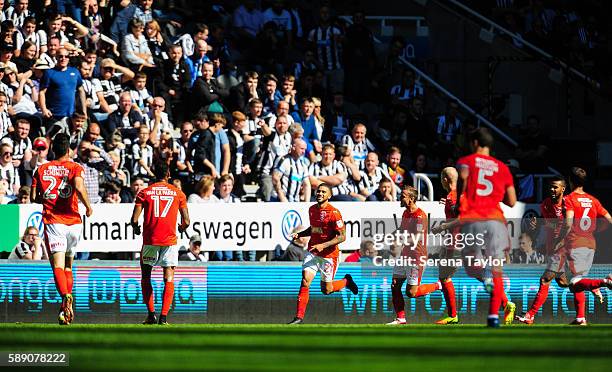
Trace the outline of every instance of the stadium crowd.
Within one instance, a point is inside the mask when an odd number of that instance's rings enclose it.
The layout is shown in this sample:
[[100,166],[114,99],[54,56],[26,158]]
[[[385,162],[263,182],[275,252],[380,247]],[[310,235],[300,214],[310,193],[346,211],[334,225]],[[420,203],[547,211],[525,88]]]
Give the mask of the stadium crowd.
[[451,164],[468,150],[466,133],[475,126],[463,120],[457,102],[450,101],[444,114],[426,112],[426,89],[399,59],[407,42],[399,36],[391,38],[386,55],[377,55],[362,11],[354,10],[352,22],[343,21],[327,1],[196,1],[0,0],[0,203],[27,203],[34,169],[53,158],[49,147],[57,133],[69,134],[76,161],[85,168],[85,182],[91,203],[129,203],[151,181],[156,163],[165,162],[171,167],[173,183],[187,194],[191,203],[231,203],[257,200],[246,196],[245,185],[256,185],[258,201],[311,201],[312,190],[323,181],[333,186],[333,201],[396,201],[401,186],[411,183],[415,172],[434,173]]

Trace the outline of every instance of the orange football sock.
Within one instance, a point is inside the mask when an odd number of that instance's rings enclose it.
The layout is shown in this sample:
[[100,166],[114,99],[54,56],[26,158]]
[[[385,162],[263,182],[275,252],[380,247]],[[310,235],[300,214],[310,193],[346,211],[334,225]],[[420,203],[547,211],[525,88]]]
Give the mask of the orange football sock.
[[166,316],[168,313],[173,301],[174,295],[174,282],[172,281],[168,281],[170,282],[165,282],[163,294],[162,306],[161,315]]

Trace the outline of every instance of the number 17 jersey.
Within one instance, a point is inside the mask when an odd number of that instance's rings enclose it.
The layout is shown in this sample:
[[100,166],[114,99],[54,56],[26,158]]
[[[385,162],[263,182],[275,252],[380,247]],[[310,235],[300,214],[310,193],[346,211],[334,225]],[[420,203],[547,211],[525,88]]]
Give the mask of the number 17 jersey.
[[187,204],[185,195],[182,191],[170,184],[163,182],[157,182],[140,191],[136,197],[135,204],[142,205],[144,211],[143,240],[143,245],[170,246],[177,244],[176,228],[179,209],[186,208]]
[[488,219],[505,220],[499,203],[503,201],[507,188],[513,185],[513,181],[512,176],[507,166],[496,158],[487,155],[477,154],[473,154],[459,159],[457,163],[458,170],[461,174],[462,169],[467,168],[469,172],[465,193],[465,200],[462,195],[460,203],[459,214],[460,219]]
[[38,193],[42,193],[43,215],[43,223],[46,225],[53,224],[74,225],[82,223],[81,218],[78,208],[78,199],[75,189],[75,177],[84,177],[84,171],[81,165],[69,160],[65,161],[52,161],[39,166],[33,176],[32,187],[36,187]]

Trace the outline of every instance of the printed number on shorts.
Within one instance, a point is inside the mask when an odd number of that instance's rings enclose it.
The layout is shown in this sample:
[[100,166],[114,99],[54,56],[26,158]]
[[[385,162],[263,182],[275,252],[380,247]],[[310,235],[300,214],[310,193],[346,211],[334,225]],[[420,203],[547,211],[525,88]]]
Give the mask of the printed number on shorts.
[[493,176],[494,172],[493,170],[483,169],[479,169],[478,174],[478,178],[477,183],[482,186],[484,186],[484,189],[477,188],[476,192],[478,196],[487,196],[491,194],[493,190],[493,183],[485,177],[489,176]]
[[72,186],[68,184],[68,177],[62,177],[58,188],[55,190],[57,183],[57,179],[52,176],[42,176],[43,181],[49,182],[49,185],[46,189],[43,194],[43,199],[56,199],[59,194],[59,198],[69,198],[72,194]]
[[[171,196],[163,196],[153,195],[155,196],[151,196],[151,198],[154,202],[154,217],[159,217],[163,218],[166,217],[174,200],[175,199]],[[160,215],[160,204],[162,201],[166,202]]]
[[585,231],[589,230],[592,224],[592,220],[588,215],[589,212],[591,208],[589,207],[584,209],[583,214],[580,220],[579,227],[580,225],[581,230]]

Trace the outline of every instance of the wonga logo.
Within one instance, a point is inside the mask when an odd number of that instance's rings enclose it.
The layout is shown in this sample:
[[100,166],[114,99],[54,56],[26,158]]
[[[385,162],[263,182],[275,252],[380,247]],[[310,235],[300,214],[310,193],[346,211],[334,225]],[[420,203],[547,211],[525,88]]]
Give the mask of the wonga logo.
[[287,241],[291,242],[292,238],[291,237],[291,231],[297,226],[302,224],[302,219],[298,212],[294,210],[288,210],[284,215],[282,219],[281,226],[282,232],[284,237]]
[[43,228],[44,228],[43,224],[42,213],[37,211],[38,212],[33,212],[28,218],[26,225],[28,227],[32,226],[37,228],[39,232],[39,236],[43,237]]

